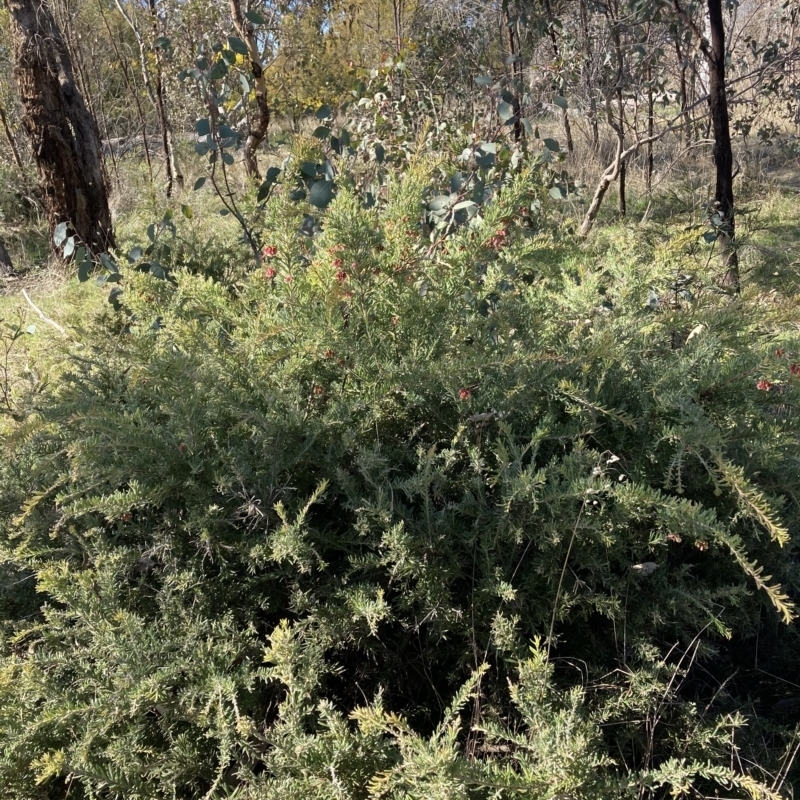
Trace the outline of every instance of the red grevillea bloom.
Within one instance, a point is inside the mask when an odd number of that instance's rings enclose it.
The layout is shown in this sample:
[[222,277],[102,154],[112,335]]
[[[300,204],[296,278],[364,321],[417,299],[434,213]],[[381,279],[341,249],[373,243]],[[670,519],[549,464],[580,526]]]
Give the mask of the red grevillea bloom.
[[335,275],[336,279],[339,283],[343,283],[348,277],[348,273],[343,270],[339,270]]
[[284,278],[285,282],[290,284],[292,283],[294,279],[293,275],[289,274],[287,274]]
[[790,371],[792,375],[796,377],[800,377],[800,364],[792,364],[790,367]]
[[776,356],[779,357],[783,357],[785,353],[785,350],[783,349],[777,349],[776,352]]
[[466,388],[461,388],[458,393],[459,399],[463,401],[469,400],[471,396],[470,390]]
[[773,387],[770,381],[762,379],[758,381],[756,385],[759,390],[764,391],[768,391]]
[[265,278],[269,279],[273,279],[276,276],[277,272],[273,267],[267,267],[265,270],[264,275],[265,273]]
[[277,247],[269,245],[265,245],[262,250],[262,255],[265,257],[273,257],[277,255]]

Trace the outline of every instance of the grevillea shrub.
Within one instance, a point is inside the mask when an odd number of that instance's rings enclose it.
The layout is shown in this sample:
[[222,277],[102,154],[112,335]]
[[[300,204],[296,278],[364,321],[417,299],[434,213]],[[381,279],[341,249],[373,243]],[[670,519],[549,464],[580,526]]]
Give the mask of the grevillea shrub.
[[515,798],[659,798],[671,794],[770,798],[788,789],[787,693],[798,653],[790,593],[798,578],[792,543],[800,491],[798,377],[791,368],[800,351],[787,306],[746,295],[737,300],[676,285],[670,258],[590,264],[566,260],[543,230],[547,191],[536,165],[520,166],[470,223],[430,236],[421,219],[434,170],[421,161],[389,182],[388,201],[368,210],[344,187],[308,232],[303,207],[278,190],[267,206],[262,264],[234,287],[176,270],[168,282],[136,271],[126,275],[122,308],[88,322],[73,343],[49,355],[59,378],[30,397],[19,396],[0,473],[4,632],[0,694],[0,796],[10,798]]

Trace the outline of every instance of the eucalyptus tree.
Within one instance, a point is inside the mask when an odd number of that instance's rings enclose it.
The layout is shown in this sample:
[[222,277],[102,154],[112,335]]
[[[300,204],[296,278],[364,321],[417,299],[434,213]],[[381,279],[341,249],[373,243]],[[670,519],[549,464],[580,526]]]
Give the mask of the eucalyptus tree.
[[19,99],[23,108],[22,125],[29,138],[41,181],[43,200],[51,230],[66,222],[87,247],[96,252],[106,251],[114,241],[102,155],[101,140],[96,121],[88,109],[75,81],[72,64],[62,34],[55,21],[47,0],[4,0],[9,15],[15,55],[15,75]]
[[[228,41],[249,59],[256,109],[256,113],[249,123],[243,149],[245,168],[251,180],[260,181],[261,177],[258,165],[256,152],[261,143],[266,139],[271,117],[271,113],[267,95],[267,85],[255,25],[267,21],[263,15],[254,10],[243,10],[241,0],[230,0],[231,17],[238,37]],[[245,77],[243,87],[250,85]]]
[[135,37],[139,52],[140,64],[143,83],[150,101],[157,113],[165,159],[167,183],[166,192],[168,197],[172,194],[173,182],[182,187],[183,177],[176,157],[175,138],[169,118],[164,72],[164,61],[165,53],[170,47],[170,39],[160,31],[159,11],[156,0],[147,0],[145,11],[151,32],[149,36],[143,21],[139,19],[139,13],[133,4],[118,0],[114,0],[117,9]]
[[740,278],[737,253],[735,243],[735,217],[733,183],[733,153],[731,140],[726,81],[726,62],[728,58],[726,47],[722,0],[707,0],[707,28],[710,34],[710,41],[696,23],[694,17],[683,8],[679,0],[672,0],[675,10],[695,36],[697,45],[705,58],[708,72],[708,101],[714,136],[713,158],[715,167],[715,180],[714,208],[711,220],[719,247],[721,260],[724,271],[723,283],[735,291],[739,289]]

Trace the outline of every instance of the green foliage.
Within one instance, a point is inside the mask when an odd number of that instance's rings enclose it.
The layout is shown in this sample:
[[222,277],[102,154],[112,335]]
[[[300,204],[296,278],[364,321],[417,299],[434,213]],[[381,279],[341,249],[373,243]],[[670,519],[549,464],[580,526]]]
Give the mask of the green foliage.
[[[758,726],[748,690],[730,677],[744,666],[730,643],[760,638],[759,668],[781,673],[797,654],[791,590],[798,578],[790,534],[797,528],[800,341],[781,305],[745,295],[733,302],[675,278],[676,245],[593,265],[561,259],[548,232],[547,195],[552,178],[539,157],[474,168],[490,188],[474,216],[438,220],[432,205],[459,165],[410,156],[408,169],[387,171],[381,201],[367,208],[361,187],[342,182],[325,210],[291,197],[304,163],[319,164],[321,153],[300,142],[262,216],[263,264],[231,285],[174,265],[169,281],[123,266],[125,295],[50,357],[61,377],[21,401],[22,419],[11,424],[0,479],[2,569],[25,589],[0,599],[4,619],[0,681],[0,793],[3,797],[238,798],[634,798],[689,794],[773,798],[781,787],[761,771],[778,767],[744,725]],[[772,721],[776,751],[785,732]]]

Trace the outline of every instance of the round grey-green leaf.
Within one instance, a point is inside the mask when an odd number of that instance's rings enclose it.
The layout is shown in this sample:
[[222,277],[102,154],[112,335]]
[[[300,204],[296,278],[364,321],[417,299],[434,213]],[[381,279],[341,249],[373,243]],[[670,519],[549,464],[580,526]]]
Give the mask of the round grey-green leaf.
[[309,203],[319,208],[325,208],[329,204],[333,197],[334,191],[334,186],[333,182],[326,180],[322,180],[314,183],[311,187],[309,195]]
[[251,22],[258,24],[265,24],[267,20],[265,17],[256,11],[250,10],[245,13],[246,18]]
[[229,37],[227,41],[230,49],[234,52],[240,55],[248,55],[248,50],[247,46],[244,41],[237,37]]
[[498,104],[498,114],[500,118],[504,121],[508,121],[515,116],[514,111],[511,105],[505,101]]
[[210,126],[210,121],[206,118],[198,120],[195,124],[195,129],[196,133],[200,136],[204,136],[209,135],[211,131]]

